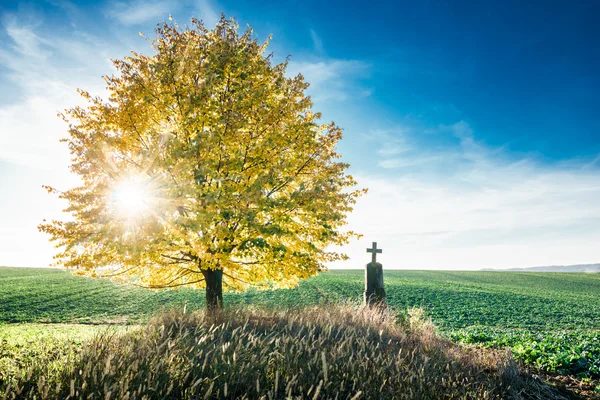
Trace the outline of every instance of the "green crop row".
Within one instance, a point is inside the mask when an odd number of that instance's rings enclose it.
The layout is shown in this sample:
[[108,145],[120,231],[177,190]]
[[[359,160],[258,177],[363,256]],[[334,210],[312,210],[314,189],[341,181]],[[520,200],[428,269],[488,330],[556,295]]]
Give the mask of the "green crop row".
[[533,331],[525,329],[506,329],[482,327],[471,327],[468,328],[444,332],[446,336],[459,343],[502,348],[507,347],[511,348],[513,355],[525,363],[543,371],[559,373],[563,375],[573,375],[583,378],[600,378],[600,331],[586,330],[562,331],[558,330],[546,331]]

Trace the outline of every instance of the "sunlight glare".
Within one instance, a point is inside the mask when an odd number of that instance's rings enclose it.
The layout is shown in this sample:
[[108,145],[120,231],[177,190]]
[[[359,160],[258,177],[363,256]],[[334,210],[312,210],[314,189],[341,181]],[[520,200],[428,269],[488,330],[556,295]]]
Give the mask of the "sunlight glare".
[[141,182],[131,180],[127,180],[120,183],[113,192],[113,199],[119,211],[128,215],[131,215],[139,213],[147,208],[148,204],[147,202],[149,195],[147,187]]

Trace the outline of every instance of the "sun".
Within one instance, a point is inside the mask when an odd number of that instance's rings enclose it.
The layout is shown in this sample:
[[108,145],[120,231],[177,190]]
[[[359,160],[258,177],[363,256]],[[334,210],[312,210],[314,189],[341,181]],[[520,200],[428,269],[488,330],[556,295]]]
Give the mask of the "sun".
[[115,188],[112,193],[112,199],[118,211],[129,216],[136,216],[149,208],[150,192],[147,184],[141,180],[127,179],[120,182]]

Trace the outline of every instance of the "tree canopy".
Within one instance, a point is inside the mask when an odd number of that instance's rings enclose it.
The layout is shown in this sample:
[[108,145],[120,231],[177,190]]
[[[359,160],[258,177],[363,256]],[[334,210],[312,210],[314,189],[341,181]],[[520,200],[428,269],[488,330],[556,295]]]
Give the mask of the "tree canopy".
[[352,188],[357,183],[346,171],[348,164],[341,162],[335,148],[343,133],[335,123],[319,123],[322,114],[312,111],[313,103],[305,91],[309,85],[301,75],[286,77],[287,60],[276,65],[266,52],[268,41],[258,42],[249,26],[240,35],[236,21],[222,17],[214,30],[207,30],[199,20],[193,19],[191,27],[182,28],[174,23],[162,23],[157,26],[155,39],[147,39],[155,51],[150,57],[133,51],[130,57],[113,61],[118,73],[104,78],[110,95],[106,100],[80,90],[88,105],[75,107],[59,115],[69,124],[67,142],[72,156],[71,170],[81,178],[82,185],[63,191],[46,188],[68,202],[68,219],[41,223],[39,229],[49,234],[59,250],[56,263],[95,276],[108,276],[151,287],[211,286],[211,272],[220,271],[226,286],[240,290],[248,286],[291,285],[322,270],[326,263],[346,257],[327,246],[341,246],[358,234],[341,230],[358,196],[365,191]]

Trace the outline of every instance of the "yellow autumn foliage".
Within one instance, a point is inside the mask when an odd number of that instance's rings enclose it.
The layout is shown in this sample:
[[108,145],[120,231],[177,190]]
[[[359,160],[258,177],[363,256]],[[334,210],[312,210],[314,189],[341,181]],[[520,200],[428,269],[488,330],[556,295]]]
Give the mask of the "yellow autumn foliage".
[[301,75],[290,78],[285,74],[288,61],[275,65],[266,51],[268,42],[258,43],[249,27],[240,35],[236,21],[222,17],[214,30],[207,30],[199,20],[192,20],[192,26],[183,29],[174,23],[160,23],[151,42],[155,54],[148,56],[133,52],[131,57],[113,61],[119,73],[105,78],[110,95],[106,100],[80,91],[88,106],[71,108],[61,115],[69,125],[67,143],[72,155],[71,170],[81,178],[83,185],[61,192],[49,187],[68,203],[66,220],[40,224],[39,229],[49,234],[59,250],[56,263],[93,276],[106,276],[152,287],[172,287],[184,285],[204,287],[202,270],[222,270],[226,287],[242,289],[249,285],[268,286],[291,286],[323,269],[325,264],[346,256],[326,249],[331,245],[344,246],[356,233],[340,231],[358,196],[365,191],[352,189],[355,184],[335,148],[343,133],[334,123],[320,124],[321,114],[312,110],[313,103],[305,93],[308,84]]

